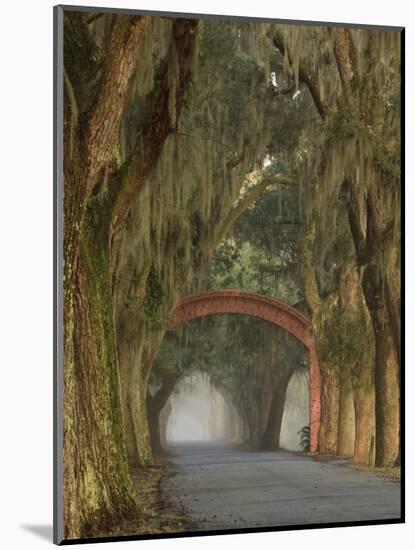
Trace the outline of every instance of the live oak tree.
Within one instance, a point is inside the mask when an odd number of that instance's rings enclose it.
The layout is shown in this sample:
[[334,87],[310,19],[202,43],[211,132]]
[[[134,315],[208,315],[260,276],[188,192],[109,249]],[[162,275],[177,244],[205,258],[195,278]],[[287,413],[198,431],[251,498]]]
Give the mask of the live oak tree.
[[104,16],[95,24],[100,26],[95,39],[85,14],[65,13],[64,50],[65,103],[64,107],[64,339],[64,513],[66,538],[80,537],[107,529],[118,520],[136,515],[134,496],[128,472],[123,435],[112,289],[112,243],[122,220],[126,215],[131,194],[139,194],[145,178],[157,161],[164,142],[175,129],[175,122],[169,115],[169,101],[179,113],[183,102],[184,84],[188,80],[197,21],[176,19],[172,25],[168,55],[177,57],[180,66],[173,89],[168,78],[168,64],[159,72],[160,84],[151,99],[152,122],[142,126],[142,139],[124,161],[120,162],[115,153],[119,142],[120,125],[145,35],[150,25],[150,18],[135,16]]
[[[365,425],[372,425],[373,390],[375,393],[375,428],[376,465],[392,466],[399,457],[400,287],[400,142],[399,138],[400,116],[400,34],[392,31],[353,30],[340,28],[286,28],[276,33],[274,41],[295,78],[310,93],[322,123],[306,132],[302,154],[305,159],[303,173],[305,204],[308,208],[303,262],[306,295],[312,310],[317,341],[326,339],[326,345],[319,345],[320,364],[323,371],[323,418],[320,439],[321,450],[334,453],[337,449],[339,428],[337,413],[341,388],[338,368],[346,363],[344,349],[352,348],[346,367],[359,371],[355,377],[357,425],[359,443],[355,448],[355,460],[368,464],[372,461],[373,436],[361,435]],[[335,343],[331,342],[325,325],[337,326],[339,312],[343,309],[348,317],[349,330],[340,345],[336,360],[326,363],[320,348],[329,348],[336,354]],[[360,359],[352,347],[359,334],[368,336],[368,342],[374,341],[373,351]],[[332,272],[333,286],[328,295],[319,282],[319,276],[324,270]],[[344,238],[354,246],[354,253],[344,255]],[[340,217],[345,230],[338,233],[335,224]],[[370,370],[375,355],[374,380]],[[342,376],[343,380],[350,386],[350,376]],[[366,327],[368,313],[373,327]],[[340,211],[347,212],[348,220],[344,220]]]

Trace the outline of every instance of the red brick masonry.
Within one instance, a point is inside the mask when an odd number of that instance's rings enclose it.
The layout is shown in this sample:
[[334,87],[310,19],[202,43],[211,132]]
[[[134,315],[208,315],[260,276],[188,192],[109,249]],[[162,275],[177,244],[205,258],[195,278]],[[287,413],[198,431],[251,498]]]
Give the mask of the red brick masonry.
[[309,350],[310,366],[309,380],[310,400],[310,444],[312,453],[318,450],[318,436],[320,421],[320,400],[321,384],[320,371],[310,321],[300,313],[291,307],[273,298],[253,292],[244,292],[237,290],[223,290],[198,294],[184,297],[174,311],[170,324],[170,329],[175,327],[191,320],[209,315],[231,313],[248,315],[268,321],[286,330],[296,338]]

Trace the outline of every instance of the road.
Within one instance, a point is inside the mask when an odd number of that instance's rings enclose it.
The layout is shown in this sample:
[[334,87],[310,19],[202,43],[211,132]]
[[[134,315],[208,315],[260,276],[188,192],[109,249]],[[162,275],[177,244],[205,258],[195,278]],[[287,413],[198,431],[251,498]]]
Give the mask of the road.
[[400,483],[350,468],[345,461],[321,462],[286,451],[270,452],[255,452],[243,450],[235,446],[199,443],[170,446],[171,463],[168,467],[169,474],[162,483],[162,494],[175,510],[184,510],[190,517],[192,530],[213,530],[296,525],[305,524],[400,518]]

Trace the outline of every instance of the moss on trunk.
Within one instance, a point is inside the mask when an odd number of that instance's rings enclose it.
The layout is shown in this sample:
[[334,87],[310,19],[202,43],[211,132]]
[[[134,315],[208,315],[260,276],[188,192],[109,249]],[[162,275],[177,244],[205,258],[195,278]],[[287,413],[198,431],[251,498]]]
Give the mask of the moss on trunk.
[[117,522],[132,517],[137,513],[132,485],[129,476],[123,437],[123,431],[113,312],[109,280],[108,234],[103,228],[102,219],[105,215],[99,203],[95,201],[87,210],[87,223],[82,231],[74,298],[74,316],[76,320],[73,333],[73,363],[65,365],[66,372],[65,383],[65,398],[70,404],[70,410],[65,412],[64,424],[65,428],[65,481],[64,485],[65,507],[65,538],[75,538],[93,536],[112,527]]
[[351,374],[350,365],[345,364],[341,366],[339,380],[339,417],[337,443],[337,453],[341,456],[348,456],[352,457],[354,453],[355,441],[355,416],[354,393]]
[[280,437],[282,421],[288,386],[292,372],[287,375],[279,377],[278,381],[274,381],[274,387],[270,404],[269,409],[266,427],[261,440],[261,449],[276,450],[280,448]]

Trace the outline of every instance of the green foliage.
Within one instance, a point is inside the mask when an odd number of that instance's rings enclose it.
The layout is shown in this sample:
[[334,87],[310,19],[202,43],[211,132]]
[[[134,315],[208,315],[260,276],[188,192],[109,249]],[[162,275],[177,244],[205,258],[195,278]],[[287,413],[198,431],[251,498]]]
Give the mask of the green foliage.
[[310,427],[307,425],[297,432],[300,437],[300,445],[304,453],[305,452],[309,452],[310,450]]
[[377,146],[375,150],[374,162],[376,167],[380,172],[385,182],[389,184],[398,183],[400,180],[401,175],[400,152],[400,148],[393,152],[388,150],[384,143],[380,142]]
[[252,101],[253,97],[260,99],[265,93],[267,85],[267,76],[254,58],[243,50],[244,35],[250,32],[246,25],[242,25],[212,21],[204,21],[201,29],[200,48],[201,61],[210,87],[209,94],[221,102],[217,109],[226,108],[226,120],[228,128],[236,137],[245,124],[246,117],[250,116],[255,105]]
[[87,15],[79,12],[65,12],[64,21],[64,66],[75,93],[78,109],[80,113],[86,111],[93,103],[95,96],[101,63],[101,53],[92,35],[86,20]]
[[281,185],[277,184],[257,199],[254,206],[246,210],[236,222],[233,233],[238,244],[249,242],[258,249],[269,255],[290,258],[292,264],[297,263],[297,255],[298,241],[301,228],[301,222],[299,210],[299,190],[297,185]]
[[302,291],[298,266],[299,242],[301,227],[301,215],[299,211],[298,185],[275,185],[257,199],[255,203],[242,214],[230,231],[228,236],[215,251],[203,284],[207,289],[240,288],[241,290],[254,291],[277,297],[286,303],[295,304],[302,301]]
[[242,252],[240,248],[236,247],[234,243],[228,240],[224,240],[215,252],[211,264],[211,277],[215,279],[221,279],[225,289],[227,287],[231,288],[235,283],[235,278],[237,271],[243,272],[244,268],[243,261],[241,254]]
[[329,121],[327,131],[327,140],[328,144],[334,144],[339,141],[352,138],[357,136],[360,129],[358,120],[355,113],[353,113],[351,109],[339,109],[332,117]]
[[235,29],[235,25],[230,22],[224,22],[218,25],[215,21],[205,20],[202,28],[200,45],[201,57],[217,61],[218,63],[226,61],[235,49],[236,36]]
[[165,292],[159,280],[156,272],[153,267],[149,273],[147,280],[144,302],[144,310],[145,318],[149,327],[154,330],[160,329],[162,325],[162,309],[165,296]]
[[[291,94],[283,95],[278,95],[274,92],[270,102],[266,106],[267,114],[275,119],[275,124],[273,124],[271,131],[271,139],[268,148],[270,154],[273,155],[277,154],[290,164],[291,171],[295,155],[301,146],[301,137],[312,126],[317,127],[321,127],[321,122],[316,114],[315,110],[309,95],[302,87],[299,92],[294,98],[294,90]],[[281,88],[288,86],[285,82],[279,84]],[[281,74],[277,71],[277,75]]]

